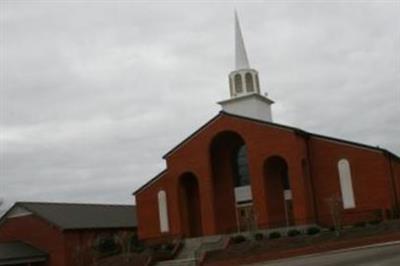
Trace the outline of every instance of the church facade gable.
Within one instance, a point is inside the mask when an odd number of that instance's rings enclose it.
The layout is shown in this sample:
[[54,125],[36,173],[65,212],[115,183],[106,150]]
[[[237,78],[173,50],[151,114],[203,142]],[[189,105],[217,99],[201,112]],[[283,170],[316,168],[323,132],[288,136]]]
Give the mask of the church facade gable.
[[[338,167],[340,160],[346,159],[351,169],[351,173],[354,207],[344,209],[344,223],[352,223],[383,217],[398,204],[398,188],[394,192],[392,183],[398,184],[398,162],[393,160],[393,173],[390,172],[389,158],[380,150],[340,142],[300,133],[292,128],[221,113],[218,117],[176,147],[165,158],[167,162],[167,169],[148,185],[136,193],[137,211],[139,226],[139,236],[144,239],[160,239],[178,237],[191,237],[236,232],[254,226],[258,228],[271,228],[296,225],[317,224],[330,226],[332,222],[328,200],[332,199],[343,200]],[[167,221],[160,221],[158,194],[162,191],[166,194]],[[246,151],[245,157],[239,152],[244,146]],[[169,226],[167,231],[162,229],[166,222]]]
[[188,237],[230,233],[253,230],[316,224],[324,226],[332,226],[334,217],[330,214],[339,211],[344,224],[349,224],[387,218],[399,212],[400,198],[400,158],[380,148],[319,135],[272,122],[271,106],[274,102],[261,92],[257,70],[250,67],[237,15],[235,13],[235,68],[229,75],[229,86],[230,98],[219,102],[222,108],[221,112],[170,151],[163,157],[166,161],[167,168],[135,192],[137,208],[139,238],[151,241],[161,241],[167,238]]
[[[293,220],[310,221],[312,215],[311,204],[306,196],[310,191],[310,180],[306,177],[302,177],[303,172],[301,162],[306,156],[304,141],[293,130],[240,118],[221,113],[216,119],[205,128],[195,134],[186,142],[182,144],[166,157],[167,165],[167,170],[148,186],[136,193],[139,221],[139,234],[156,236],[160,234],[160,223],[157,212],[158,208],[155,195],[162,190],[167,194],[170,230],[168,235],[181,235],[194,236],[200,234],[215,234],[221,232],[232,232],[238,229],[236,213],[238,204],[250,204],[256,206],[259,223],[265,226],[269,225],[268,209],[274,209],[272,205],[277,204],[281,207],[283,201],[275,202],[271,200],[269,206],[265,200],[266,194],[264,187],[269,187],[272,192],[275,180],[265,178],[266,171],[271,171],[271,175],[276,175],[280,178],[281,173],[275,173],[275,167],[286,169],[288,181],[292,186],[290,194],[297,199],[292,211]],[[242,168],[238,169],[238,150],[244,146],[247,154],[247,169]],[[248,184],[234,184],[240,171],[247,171]],[[285,213],[279,213],[275,214],[274,223],[286,223]],[[200,210],[198,221],[188,221],[185,217],[194,217],[193,213],[187,212],[194,209]],[[248,202],[240,202],[241,192],[251,194],[251,198],[244,198]],[[144,228],[145,232],[141,232],[141,221],[158,221],[151,225],[147,222]],[[284,190],[282,186],[278,192],[283,199]],[[190,223],[196,224],[196,228],[190,228]],[[278,180],[278,185],[283,186],[282,181]],[[270,169],[266,169],[268,161]],[[198,199],[192,199],[198,195]]]

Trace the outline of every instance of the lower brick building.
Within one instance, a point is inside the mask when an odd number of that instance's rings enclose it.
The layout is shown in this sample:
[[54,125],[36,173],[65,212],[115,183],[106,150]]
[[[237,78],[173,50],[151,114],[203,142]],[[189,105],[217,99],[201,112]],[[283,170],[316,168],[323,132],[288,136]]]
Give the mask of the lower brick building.
[[95,256],[93,247],[100,241],[128,234],[136,234],[136,214],[134,206],[128,205],[71,204],[67,203],[16,202],[0,220],[0,265],[37,266],[83,266],[92,265]]
[[250,68],[239,25],[236,18],[236,69],[229,74],[230,99],[218,103],[222,106],[222,111],[165,155],[167,168],[133,193],[136,199],[139,238],[156,241],[173,237],[192,237],[208,235],[230,233],[253,228],[272,228],[316,224],[324,226],[331,226],[333,222],[332,211],[338,211],[344,224],[388,218],[398,214],[400,202],[400,157],[384,149],[311,133],[300,129],[272,122],[271,106],[274,102],[261,93],[257,70]]

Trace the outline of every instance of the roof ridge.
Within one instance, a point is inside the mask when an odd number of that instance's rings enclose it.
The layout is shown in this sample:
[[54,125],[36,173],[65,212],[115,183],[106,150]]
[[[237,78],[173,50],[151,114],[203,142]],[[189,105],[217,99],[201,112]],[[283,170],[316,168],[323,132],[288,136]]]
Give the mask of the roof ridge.
[[88,206],[109,206],[114,207],[118,206],[123,207],[135,207],[135,205],[133,204],[121,204],[101,203],[89,203],[69,202],[56,202],[36,201],[18,201],[14,203],[17,204],[21,204],[19,205],[30,204],[50,205],[65,205]]

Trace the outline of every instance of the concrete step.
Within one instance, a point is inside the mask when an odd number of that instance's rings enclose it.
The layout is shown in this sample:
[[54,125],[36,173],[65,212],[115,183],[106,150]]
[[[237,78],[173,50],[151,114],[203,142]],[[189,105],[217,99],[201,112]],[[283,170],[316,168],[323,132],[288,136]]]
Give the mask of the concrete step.
[[191,259],[179,259],[163,261],[157,263],[156,266],[196,266],[196,262],[194,258],[189,258]]
[[195,256],[196,256],[195,252],[205,245],[209,243],[213,243],[220,240],[222,236],[216,235],[218,236],[213,236],[194,238],[184,239],[183,246],[181,250],[174,260],[162,261],[157,263],[156,266],[196,266],[196,260]]

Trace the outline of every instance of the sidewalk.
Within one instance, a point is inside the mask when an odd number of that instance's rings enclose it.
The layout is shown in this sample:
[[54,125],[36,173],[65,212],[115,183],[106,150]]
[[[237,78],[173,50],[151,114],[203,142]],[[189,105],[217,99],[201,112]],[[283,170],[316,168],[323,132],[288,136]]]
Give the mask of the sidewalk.
[[248,264],[248,266],[280,266],[313,265],[361,265],[368,266],[366,265],[395,266],[400,265],[400,241],[393,241],[384,243],[376,244],[360,247],[330,251],[321,253],[299,256],[286,259],[273,260],[269,261],[252,264]]

